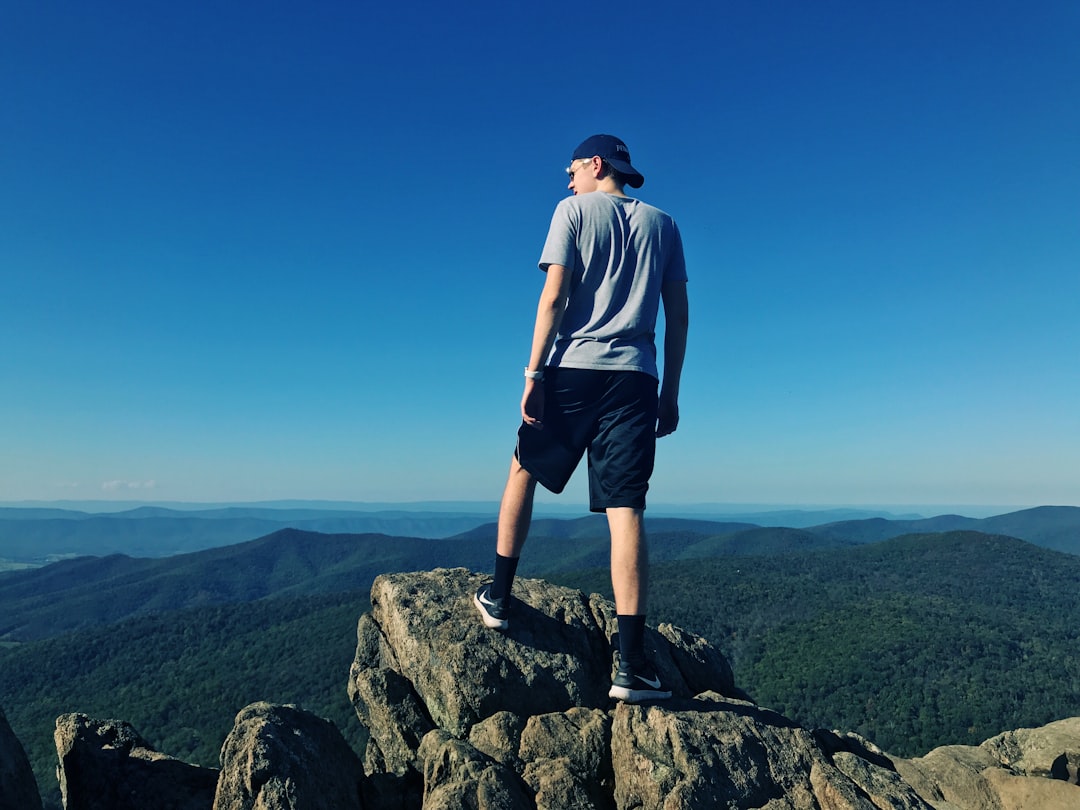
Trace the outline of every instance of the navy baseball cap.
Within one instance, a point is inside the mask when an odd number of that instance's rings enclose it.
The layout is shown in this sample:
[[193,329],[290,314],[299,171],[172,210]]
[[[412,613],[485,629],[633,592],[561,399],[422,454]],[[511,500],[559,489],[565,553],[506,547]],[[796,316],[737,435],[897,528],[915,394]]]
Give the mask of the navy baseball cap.
[[610,164],[620,173],[626,177],[627,184],[634,188],[641,188],[645,178],[630,164],[630,153],[625,143],[615,136],[604,134],[598,134],[590,137],[580,144],[573,153],[572,160],[599,156]]

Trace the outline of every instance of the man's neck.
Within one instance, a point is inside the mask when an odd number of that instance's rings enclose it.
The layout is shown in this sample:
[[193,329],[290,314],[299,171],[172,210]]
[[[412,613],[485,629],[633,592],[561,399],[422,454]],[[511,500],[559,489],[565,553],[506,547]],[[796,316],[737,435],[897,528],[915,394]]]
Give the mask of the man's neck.
[[603,177],[598,182],[596,190],[601,191],[616,196],[627,196],[624,191],[622,186],[618,185],[609,177]]

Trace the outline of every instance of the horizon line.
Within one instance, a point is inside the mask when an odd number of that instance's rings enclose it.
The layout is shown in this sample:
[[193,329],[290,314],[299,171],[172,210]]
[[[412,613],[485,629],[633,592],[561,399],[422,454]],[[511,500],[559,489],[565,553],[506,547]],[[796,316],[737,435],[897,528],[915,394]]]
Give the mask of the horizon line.
[[[499,502],[495,500],[431,499],[404,501],[371,501],[305,498],[279,498],[260,500],[197,501],[153,499],[42,499],[0,500],[0,508],[22,509],[43,508],[94,512],[123,511],[144,508],[157,508],[190,511],[237,508],[338,510],[364,512],[404,511],[461,513],[466,512],[497,513]],[[855,512],[882,512],[897,517],[923,517],[953,514],[972,516],[972,511],[985,517],[1050,506],[1076,507],[1076,504],[908,503],[845,503],[733,502],[711,501],[677,502],[666,501],[650,504],[646,511],[652,513],[732,516],[761,513],[850,511]],[[557,501],[537,500],[535,506],[536,513],[589,513],[588,504]]]

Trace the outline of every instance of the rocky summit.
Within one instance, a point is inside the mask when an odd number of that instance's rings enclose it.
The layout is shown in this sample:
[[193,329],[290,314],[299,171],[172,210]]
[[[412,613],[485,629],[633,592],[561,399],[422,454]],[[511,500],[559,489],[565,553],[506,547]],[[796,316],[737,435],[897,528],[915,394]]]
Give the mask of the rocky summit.
[[[369,736],[363,751],[353,753],[334,726],[295,707],[256,703],[240,712],[222,750],[219,770],[197,768],[151,750],[128,724],[67,714],[56,721],[59,770],[67,810],[185,809],[232,810],[666,810],[757,808],[772,810],[1079,810],[1080,718],[1004,733],[978,746],[948,746],[911,760],[892,757],[854,734],[804,727],[750,700],[735,684],[729,664],[706,640],[666,624],[648,630],[647,645],[651,659],[675,693],[673,699],[650,705],[622,705],[606,697],[614,667],[615,608],[607,600],[537,580],[517,579],[511,629],[501,633],[483,627],[471,603],[482,578],[464,569],[380,575],[371,590],[372,610],[359,618],[357,651],[348,676],[348,695]],[[1,764],[17,766],[0,769],[0,810],[34,804],[11,804],[7,797],[26,794],[26,769],[19,759],[18,743],[0,721]]]
[[1080,808],[1076,771],[1080,747],[1080,718],[1040,730],[1003,735],[977,748],[952,747],[909,762],[893,758],[853,734],[807,729],[752,701],[735,685],[728,662],[706,640],[666,624],[648,631],[649,656],[675,693],[672,701],[638,706],[613,703],[606,694],[614,668],[615,613],[611,602],[537,580],[517,579],[510,630],[500,633],[481,626],[470,599],[482,579],[463,569],[379,576],[372,589],[372,611],[359,619],[357,652],[349,677],[349,695],[370,736],[364,756],[366,808],[533,808],[551,810],[762,808],[769,810],[990,809],[1066,810]]

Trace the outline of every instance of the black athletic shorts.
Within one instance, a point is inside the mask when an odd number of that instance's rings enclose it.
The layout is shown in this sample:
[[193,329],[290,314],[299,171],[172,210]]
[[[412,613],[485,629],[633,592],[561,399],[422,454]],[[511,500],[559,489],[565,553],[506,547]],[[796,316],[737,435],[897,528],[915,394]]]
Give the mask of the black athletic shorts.
[[542,431],[521,423],[515,456],[520,464],[546,488],[555,493],[562,492],[585,452],[588,460],[590,511],[601,512],[613,507],[645,508],[646,493],[654,465],[658,398],[658,380],[650,375],[640,372],[548,367],[544,380],[545,401]]

